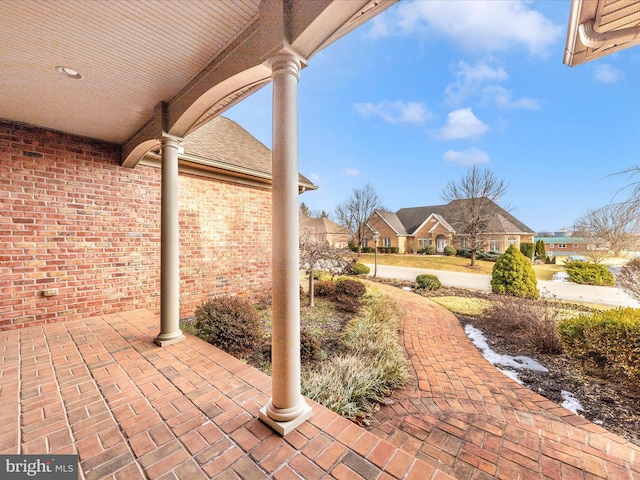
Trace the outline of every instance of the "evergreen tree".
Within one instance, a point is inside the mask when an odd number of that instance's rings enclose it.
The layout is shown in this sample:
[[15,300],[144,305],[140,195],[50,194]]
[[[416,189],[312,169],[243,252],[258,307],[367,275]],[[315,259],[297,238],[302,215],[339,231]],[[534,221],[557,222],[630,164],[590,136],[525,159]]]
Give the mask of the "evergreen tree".
[[544,262],[546,258],[546,252],[543,240],[539,239],[536,241],[535,248],[535,257],[533,257],[537,260],[540,260]]
[[492,274],[491,286],[494,293],[505,294],[523,298],[539,298],[539,293],[537,287],[537,280],[531,262],[512,244],[504,254],[499,257],[494,266]]

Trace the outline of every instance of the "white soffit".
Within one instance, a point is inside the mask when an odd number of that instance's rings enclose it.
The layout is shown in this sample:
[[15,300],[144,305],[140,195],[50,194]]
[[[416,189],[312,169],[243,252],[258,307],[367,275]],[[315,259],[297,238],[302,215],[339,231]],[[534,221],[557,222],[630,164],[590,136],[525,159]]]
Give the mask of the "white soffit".
[[[134,131],[154,114],[154,107],[161,101],[168,101],[236,39],[258,16],[259,0],[233,0],[215,1],[193,0],[30,0],[0,0],[0,117],[114,142],[123,143]],[[64,77],[55,70],[57,66],[71,67],[85,77],[79,80]]]
[[564,63],[570,66],[575,66],[636,45],[640,44],[640,1],[636,0],[573,0],[570,18],[564,57]]

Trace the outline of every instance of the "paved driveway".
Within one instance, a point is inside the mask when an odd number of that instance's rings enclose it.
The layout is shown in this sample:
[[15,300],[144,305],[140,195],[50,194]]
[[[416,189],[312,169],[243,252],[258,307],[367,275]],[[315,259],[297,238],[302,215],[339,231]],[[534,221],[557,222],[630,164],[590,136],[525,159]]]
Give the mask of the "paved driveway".
[[[617,306],[640,308],[640,302],[630,297],[620,289],[615,287],[604,287],[583,285],[567,282],[539,281],[538,288],[543,296],[554,297],[561,300]],[[439,278],[443,285],[456,287],[491,291],[490,282],[491,276],[487,275],[439,270],[431,270],[383,265],[378,265],[376,274],[380,277],[414,281],[419,274],[434,274]],[[374,265],[368,264],[372,271]]]

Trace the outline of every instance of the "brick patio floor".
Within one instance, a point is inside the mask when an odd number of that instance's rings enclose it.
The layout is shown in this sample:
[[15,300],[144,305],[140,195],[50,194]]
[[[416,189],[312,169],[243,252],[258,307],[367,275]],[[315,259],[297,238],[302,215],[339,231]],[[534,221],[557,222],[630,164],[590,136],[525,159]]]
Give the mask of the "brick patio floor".
[[209,478],[250,480],[267,478],[286,479],[448,479],[449,475],[313,402],[313,418],[282,439],[257,419],[258,409],[268,401],[271,384],[271,378],[191,335],[183,342],[160,349],[152,341],[158,331],[159,317],[141,310],[76,321],[0,332],[0,454],[78,453],[82,479],[173,479],[196,480]]
[[396,403],[381,408],[374,418],[371,431],[412,455],[461,479],[501,478],[506,479],[587,479],[606,478],[619,480],[640,479],[640,448],[535,393],[504,375],[483,358],[467,337],[455,316],[436,304],[413,293],[378,284],[378,288],[393,294],[401,308],[403,321],[404,342],[413,367],[413,379],[407,387],[393,395]]
[[314,417],[283,439],[257,420],[258,409],[268,401],[271,384],[269,377],[201,340],[187,335],[187,341],[163,348],[151,343],[158,331],[159,317],[142,310],[0,333],[0,454],[79,453],[82,478],[91,479],[262,479],[372,479],[521,478],[640,479],[640,448],[559,407],[507,378],[482,358],[451,314],[426,299],[407,292],[393,290],[404,314],[404,340],[415,370],[414,381],[397,395],[395,404],[381,408],[369,432],[312,402]]

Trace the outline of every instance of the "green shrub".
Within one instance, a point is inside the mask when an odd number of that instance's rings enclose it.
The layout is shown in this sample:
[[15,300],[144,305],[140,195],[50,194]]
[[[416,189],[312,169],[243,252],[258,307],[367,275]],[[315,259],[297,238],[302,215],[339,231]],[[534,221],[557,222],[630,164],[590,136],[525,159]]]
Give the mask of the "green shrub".
[[418,284],[418,288],[428,290],[438,290],[442,285],[437,276],[430,274],[424,274],[416,277],[416,283]]
[[640,309],[626,308],[619,308],[612,310],[595,312],[591,315],[581,315],[575,318],[561,321],[558,327],[558,332],[562,340],[566,352],[581,365],[586,372],[595,376],[620,375],[625,377],[635,384],[640,384]]
[[390,253],[394,254],[398,254],[399,252],[399,248],[397,247],[390,247]]
[[457,251],[457,250],[454,246],[450,245],[446,245],[444,249],[444,254],[447,256],[452,256],[456,255]]
[[535,245],[534,249],[535,259],[541,261],[545,261],[545,263],[551,263],[547,261],[548,257],[547,258],[544,242],[542,239],[538,239],[535,244]]
[[363,252],[361,253],[374,253],[374,249],[375,248],[371,247],[366,246],[368,247],[363,247],[361,251]]
[[259,347],[263,334],[263,327],[262,322],[255,308],[246,300],[233,296],[224,296],[212,299],[197,307],[194,314],[195,326],[199,337],[233,355],[241,355],[251,352]]
[[335,292],[337,296],[346,296],[355,298],[359,298],[363,296],[366,292],[366,287],[361,281],[345,278],[340,278],[335,283]]
[[525,257],[514,245],[511,245],[504,254],[499,257],[493,267],[491,284],[493,293],[505,294],[525,298],[539,298],[539,293],[537,287],[537,281],[530,260]]
[[416,253],[428,255],[432,255],[436,254],[436,247],[432,245],[429,245],[424,248],[421,249]]
[[330,280],[332,276],[331,277],[331,273],[325,270],[314,270],[313,274],[313,278],[316,280]]
[[336,293],[336,283],[331,280],[322,280],[314,282],[314,296],[319,297],[334,297]]
[[362,263],[357,262],[352,264],[349,268],[350,273],[354,275],[365,275],[370,273],[370,268]]
[[531,260],[533,258],[535,251],[535,247],[533,243],[524,242],[520,244],[520,250],[523,255]]
[[612,286],[614,284],[614,278],[604,265],[584,262],[569,262],[564,265],[572,281],[579,284]]

